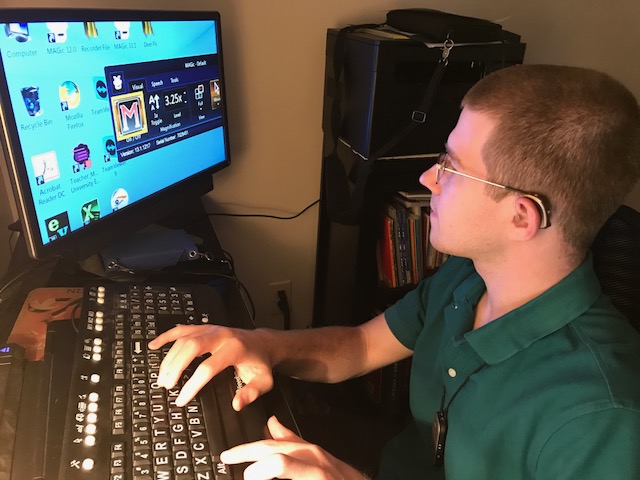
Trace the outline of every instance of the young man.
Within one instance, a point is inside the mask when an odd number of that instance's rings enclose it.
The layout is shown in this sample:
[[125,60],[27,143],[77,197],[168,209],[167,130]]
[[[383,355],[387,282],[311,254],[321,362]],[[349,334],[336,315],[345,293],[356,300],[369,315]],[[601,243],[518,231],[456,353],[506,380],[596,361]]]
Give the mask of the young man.
[[[272,369],[310,381],[335,382],[351,378],[412,355],[411,408],[414,422],[385,448],[378,479],[571,479],[640,479],[640,336],[602,294],[587,250],[602,223],[613,213],[640,176],[640,109],[630,92],[612,78],[592,70],[555,66],[518,66],[496,71],[478,82],[464,98],[459,122],[448,138],[445,154],[419,180],[432,191],[430,243],[452,256],[438,272],[381,315],[361,326],[283,332],[263,329],[242,331],[218,327],[176,327],[149,344],[153,348],[175,341],[160,370],[160,384],[172,388],[184,368],[199,354],[211,353],[185,385],[176,403],[185,404],[207,381],[224,368],[233,364],[246,384],[233,399],[237,411],[272,387]],[[363,479],[363,475],[315,445],[307,444],[273,419],[268,424],[274,439],[233,448],[221,456],[226,463],[255,462],[245,472],[245,479]]]

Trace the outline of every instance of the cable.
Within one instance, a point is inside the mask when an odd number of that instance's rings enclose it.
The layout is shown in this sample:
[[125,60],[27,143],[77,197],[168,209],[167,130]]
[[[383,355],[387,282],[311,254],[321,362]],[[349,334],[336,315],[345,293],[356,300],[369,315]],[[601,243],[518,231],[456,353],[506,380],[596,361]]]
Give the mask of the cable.
[[300,216],[315,205],[321,201],[318,199],[313,202],[296,214],[288,217],[274,215],[262,214],[243,214],[229,213],[211,212],[207,212],[207,216],[218,216],[241,217],[252,217],[269,218],[281,220],[291,220],[296,218]]
[[12,230],[10,234],[9,233],[8,244],[11,258],[13,256],[14,250],[12,246],[12,241],[14,234],[18,233],[17,232]]
[[[207,273],[203,275],[210,275],[218,277],[226,278],[234,281],[240,289],[241,295],[245,304],[245,306],[250,307],[250,316],[251,322],[255,329],[256,325],[255,321],[256,311],[255,306],[253,302],[250,294],[248,290],[244,284],[234,275],[229,275],[218,273]],[[249,305],[246,304],[248,299]]]
[[277,293],[279,299],[277,304],[282,313],[284,318],[283,325],[284,330],[290,330],[291,326],[291,316],[290,307],[288,301],[287,295],[285,290],[278,290]]
[[235,275],[235,269],[234,260],[231,254],[227,250],[221,249],[221,251],[223,254],[230,267],[230,269],[234,274]]
[[240,289],[240,294],[247,310],[249,310],[251,323],[255,329],[256,327],[256,320],[255,322],[256,312],[255,305],[247,288],[236,276],[233,256],[227,250],[221,249],[223,255],[230,268],[232,275],[230,275],[219,273],[215,273],[212,275],[233,280]]
[[39,264],[34,267],[24,271],[17,275],[11,279],[0,288],[0,304],[6,300],[1,297],[2,293],[9,289],[12,285],[21,280],[24,276],[32,275],[36,273],[40,270],[47,266],[55,260],[56,262],[62,257],[55,256]]
[[81,320],[79,316],[76,319],[76,314],[80,308],[81,306],[81,301],[79,298],[78,300],[75,304],[71,313],[70,321],[72,326],[76,333],[79,333],[79,326],[77,322]]

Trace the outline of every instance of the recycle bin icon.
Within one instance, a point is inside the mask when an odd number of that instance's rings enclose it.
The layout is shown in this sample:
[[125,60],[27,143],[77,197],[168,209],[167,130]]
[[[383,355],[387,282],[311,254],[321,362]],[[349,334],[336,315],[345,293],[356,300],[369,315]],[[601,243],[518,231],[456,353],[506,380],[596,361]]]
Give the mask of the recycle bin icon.
[[31,87],[22,88],[21,92],[27,111],[29,115],[34,117],[40,115],[42,112],[40,105],[39,92],[39,88],[33,86]]

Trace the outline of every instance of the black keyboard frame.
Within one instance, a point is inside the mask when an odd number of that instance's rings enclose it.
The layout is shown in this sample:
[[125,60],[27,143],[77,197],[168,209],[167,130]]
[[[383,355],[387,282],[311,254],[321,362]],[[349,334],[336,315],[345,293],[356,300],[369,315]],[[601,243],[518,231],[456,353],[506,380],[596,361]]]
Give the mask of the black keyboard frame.
[[[178,323],[196,324],[209,323],[230,324],[221,299],[215,290],[203,285],[181,285],[159,284],[137,287],[130,284],[113,284],[96,283],[87,286],[84,295],[69,396],[58,478],[68,480],[131,480],[196,478],[200,480],[241,478],[242,467],[229,468],[218,462],[217,454],[229,446],[263,438],[267,415],[259,402],[240,413],[232,411],[230,404],[237,385],[231,368],[211,381],[187,407],[199,415],[183,420],[207,423],[207,439],[196,446],[210,452],[210,470],[192,471],[183,464],[172,466],[174,476],[148,467],[162,467],[168,456],[158,454],[146,463],[140,442],[166,442],[163,438],[155,439],[144,431],[150,429],[155,417],[137,423],[122,415],[150,415],[141,412],[148,402],[159,401],[160,390],[144,391],[145,383],[152,384],[161,360],[161,352],[146,351],[146,343],[156,335]],[[140,351],[133,354],[134,361],[151,360],[151,366],[140,364],[125,365],[121,358],[132,353],[128,349]],[[90,428],[87,418],[92,412],[88,409],[96,409],[100,412]],[[179,387],[166,392],[170,400],[178,395]],[[182,415],[174,404],[166,415]],[[165,302],[158,303],[158,292],[165,292]],[[95,374],[100,376],[99,383],[92,383]],[[87,444],[87,437],[92,437],[93,446]],[[174,303],[173,293],[182,298]],[[181,381],[189,377],[190,372],[186,371]],[[168,453],[176,460],[176,450]],[[153,301],[149,300],[148,293],[152,293]],[[92,393],[98,398],[89,398]]]

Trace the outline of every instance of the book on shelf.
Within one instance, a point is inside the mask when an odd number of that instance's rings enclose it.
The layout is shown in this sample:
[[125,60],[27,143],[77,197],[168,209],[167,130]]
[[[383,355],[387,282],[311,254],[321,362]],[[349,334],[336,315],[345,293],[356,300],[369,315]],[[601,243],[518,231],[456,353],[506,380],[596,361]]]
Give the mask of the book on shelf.
[[407,210],[401,208],[396,209],[397,223],[397,233],[396,237],[398,244],[398,259],[399,263],[398,270],[398,282],[400,286],[405,286],[412,283],[409,257],[410,253],[407,219]]
[[394,226],[394,220],[383,213],[382,220],[381,230],[379,234],[377,250],[378,250],[378,264],[379,278],[383,283],[392,288],[396,288],[397,284],[395,269],[395,265]]
[[410,192],[398,192],[389,196],[385,203],[381,217],[381,226],[378,241],[378,262],[379,280],[383,285],[392,288],[414,285],[433,272],[446,260],[446,256],[435,250],[429,241],[429,207],[430,195],[423,191],[414,193]]
[[407,217],[407,221],[409,229],[410,262],[411,270],[412,283],[416,284],[419,280],[423,278],[423,266],[422,243],[423,245],[422,219],[421,215],[413,212],[408,212]]

